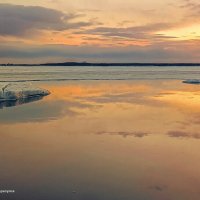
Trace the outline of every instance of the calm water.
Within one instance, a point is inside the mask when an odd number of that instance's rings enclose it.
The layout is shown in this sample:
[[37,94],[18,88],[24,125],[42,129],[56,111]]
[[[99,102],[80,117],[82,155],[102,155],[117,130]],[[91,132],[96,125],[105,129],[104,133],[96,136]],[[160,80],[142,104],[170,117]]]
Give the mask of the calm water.
[[[183,84],[180,80],[166,80],[120,80],[82,81],[38,82],[34,83],[49,90],[53,93],[44,99],[13,107],[0,109],[0,189],[15,189],[15,194],[0,194],[1,199],[24,200],[106,200],[200,200],[200,194],[200,86]],[[16,73],[16,75],[9,75],[1,79],[15,78],[21,75],[20,79],[28,77]]]
[[200,67],[136,67],[138,66],[130,67],[35,67],[37,66],[31,67],[23,67],[19,66],[17,67],[0,67],[0,82],[5,81],[43,81],[74,80],[135,80],[146,79],[150,80],[161,79],[173,79],[177,80],[190,79],[199,79],[200,75]]

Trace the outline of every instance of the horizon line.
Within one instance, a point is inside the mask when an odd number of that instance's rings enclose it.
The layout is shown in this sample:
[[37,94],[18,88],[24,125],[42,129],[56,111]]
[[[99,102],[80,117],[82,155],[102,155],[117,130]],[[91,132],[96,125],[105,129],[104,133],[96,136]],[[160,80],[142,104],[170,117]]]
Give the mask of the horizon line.
[[200,62],[88,62],[84,61],[82,62],[58,62],[48,63],[30,64],[24,63],[18,64],[14,63],[0,64],[0,66],[130,66],[134,65],[143,66],[200,66]]

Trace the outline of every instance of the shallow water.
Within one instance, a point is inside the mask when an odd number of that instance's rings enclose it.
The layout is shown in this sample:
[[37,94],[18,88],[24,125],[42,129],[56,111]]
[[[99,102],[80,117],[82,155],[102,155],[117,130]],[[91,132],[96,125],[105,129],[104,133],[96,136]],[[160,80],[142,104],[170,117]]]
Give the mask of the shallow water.
[[155,80],[151,81],[143,80],[137,81],[75,81],[59,82],[37,83],[38,85],[51,91],[51,95],[39,101],[14,107],[0,109],[0,132],[1,136],[0,145],[0,189],[15,189],[15,194],[0,194],[2,198],[14,200],[45,200],[65,199],[76,200],[165,200],[200,200],[200,194],[200,139],[200,86],[183,84],[180,80]]

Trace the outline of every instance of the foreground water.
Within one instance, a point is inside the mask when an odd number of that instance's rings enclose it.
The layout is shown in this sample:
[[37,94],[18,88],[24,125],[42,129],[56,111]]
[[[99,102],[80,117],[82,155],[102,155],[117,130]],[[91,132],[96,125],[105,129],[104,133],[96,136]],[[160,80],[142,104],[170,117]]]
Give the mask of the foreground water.
[[0,194],[1,199],[22,200],[53,200],[57,199],[62,200],[146,200],[200,200],[200,194],[200,131],[200,87],[196,85],[187,85],[178,80],[169,80],[115,81],[100,81],[75,81],[59,82],[37,83],[38,85],[51,91],[51,95],[39,101],[14,107],[0,109],[0,133],[1,137],[0,144],[0,189],[8,189],[15,190],[15,193],[5,194]]

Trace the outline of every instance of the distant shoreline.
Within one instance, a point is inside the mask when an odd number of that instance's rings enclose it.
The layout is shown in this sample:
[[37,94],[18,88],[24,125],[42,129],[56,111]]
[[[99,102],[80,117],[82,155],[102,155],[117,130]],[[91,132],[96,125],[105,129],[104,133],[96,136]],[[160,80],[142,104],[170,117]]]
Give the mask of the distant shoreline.
[[10,64],[12,63],[4,64],[0,64],[0,66],[34,66],[95,66],[107,66],[105,67],[114,66],[152,66],[156,67],[163,66],[200,66],[200,63],[99,63],[81,62],[65,62],[61,63],[53,63],[35,64]]

